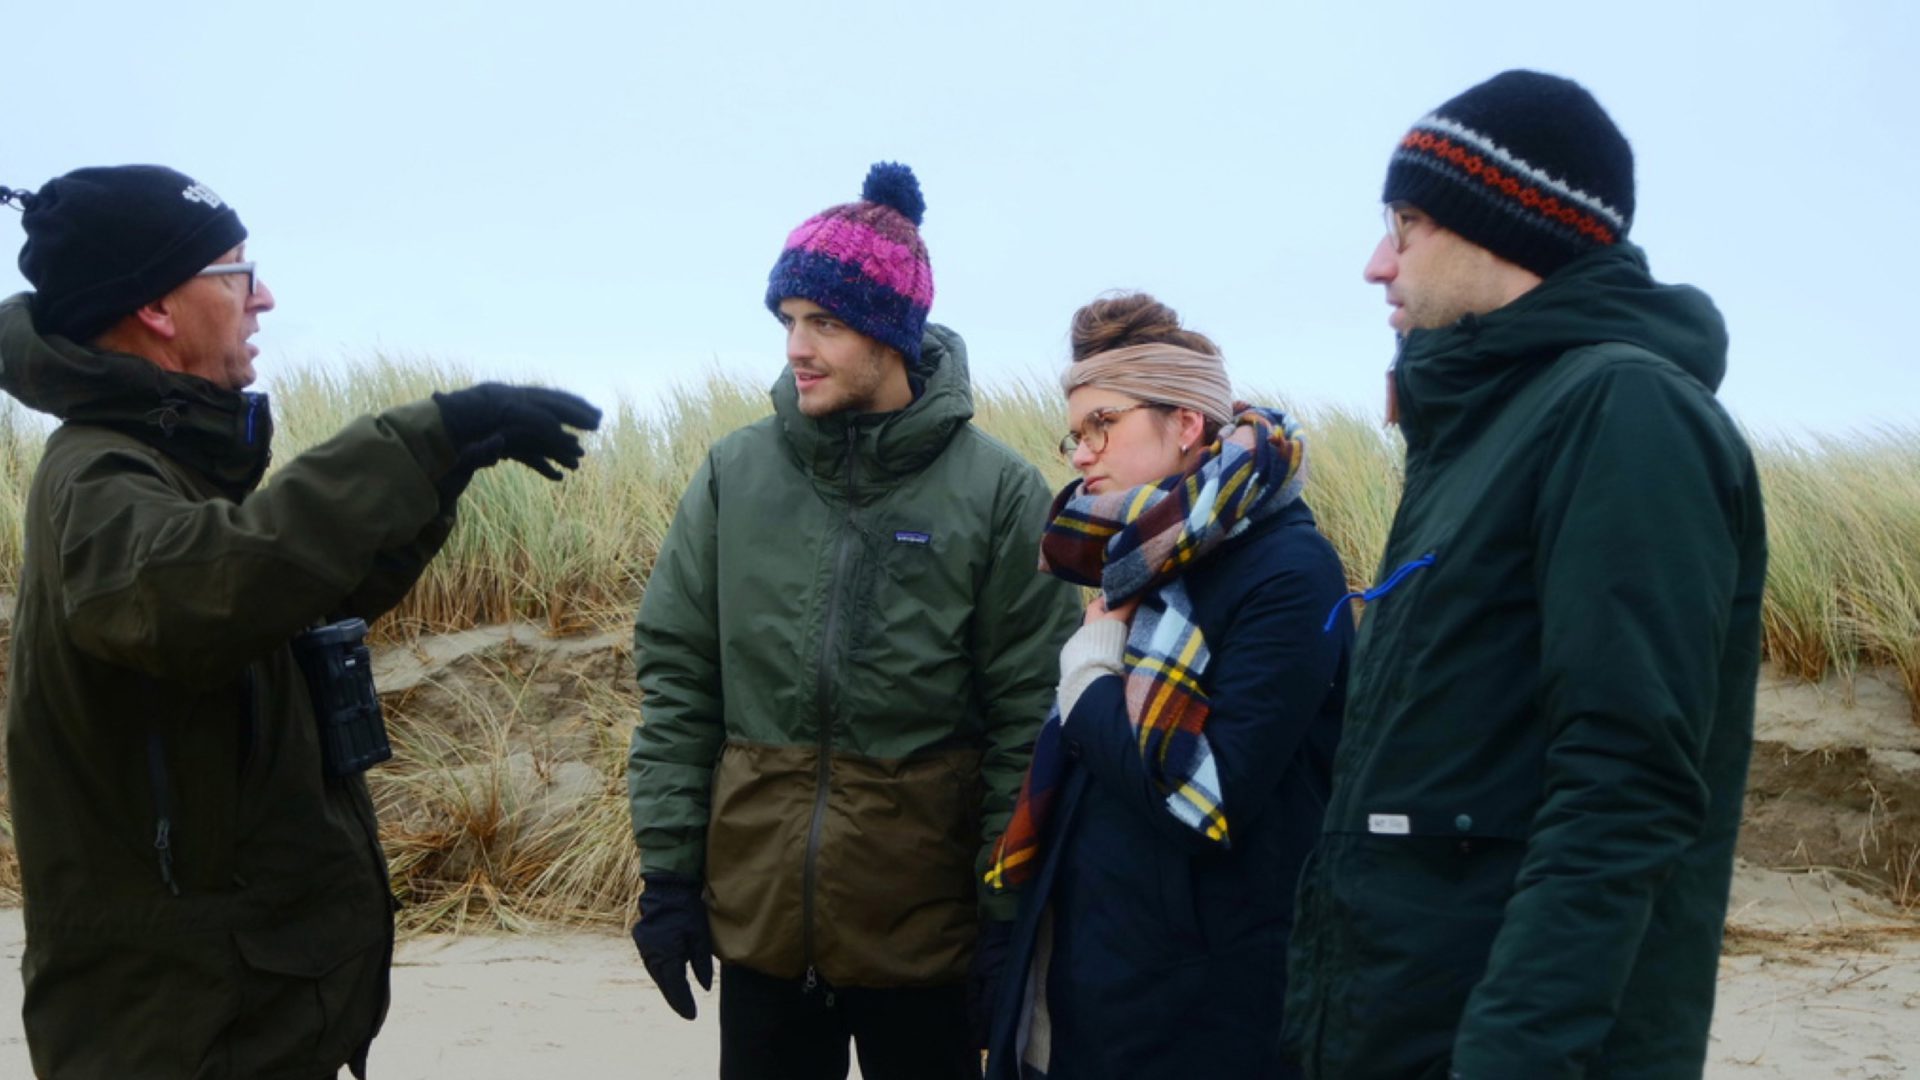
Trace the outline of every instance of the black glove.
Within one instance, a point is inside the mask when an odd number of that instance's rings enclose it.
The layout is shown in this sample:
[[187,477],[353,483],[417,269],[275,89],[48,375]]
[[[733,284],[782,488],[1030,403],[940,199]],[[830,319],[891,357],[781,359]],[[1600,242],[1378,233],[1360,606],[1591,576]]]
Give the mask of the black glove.
[[987,1048],[997,1003],[1001,972],[1012,938],[1012,922],[999,920],[981,922],[974,953],[967,976],[967,1007],[969,1027],[974,1046],[983,1050]]
[[645,966],[671,1009],[689,1021],[698,1014],[685,971],[689,964],[702,989],[711,990],[713,978],[711,937],[699,881],[690,877],[668,873],[643,874],[644,889],[639,901],[640,919],[632,928],[633,938]]
[[575,470],[585,454],[578,438],[562,426],[591,430],[598,428],[602,412],[576,395],[546,388],[484,383],[458,391],[432,394],[457,455],[455,465],[440,485],[448,503],[458,496],[476,471],[508,458],[521,463],[555,482],[563,478],[556,465]]

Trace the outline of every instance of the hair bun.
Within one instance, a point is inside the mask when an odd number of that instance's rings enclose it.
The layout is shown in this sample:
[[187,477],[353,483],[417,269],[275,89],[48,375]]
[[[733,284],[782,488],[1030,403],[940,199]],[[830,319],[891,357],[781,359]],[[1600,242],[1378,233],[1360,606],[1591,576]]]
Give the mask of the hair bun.
[[1077,362],[1099,353],[1141,344],[1170,344],[1217,356],[1221,351],[1205,334],[1183,328],[1175,310],[1145,292],[1117,292],[1103,295],[1077,310],[1072,319],[1070,333],[1072,359]]

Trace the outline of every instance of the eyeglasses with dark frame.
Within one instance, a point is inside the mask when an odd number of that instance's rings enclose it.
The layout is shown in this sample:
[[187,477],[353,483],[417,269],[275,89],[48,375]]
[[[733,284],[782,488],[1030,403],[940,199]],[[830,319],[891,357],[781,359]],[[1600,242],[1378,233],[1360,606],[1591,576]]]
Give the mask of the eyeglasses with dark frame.
[[1103,452],[1107,444],[1109,430],[1123,414],[1142,408],[1165,410],[1171,407],[1160,403],[1150,402],[1140,402],[1129,406],[1096,408],[1088,413],[1081,423],[1082,431],[1068,431],[1059,442],[1058,449],[1062,456],[1070,459],[1083,443],[1090,451],[1097,454]]
[[1407,249],[1412,229],[1421,222],[1430,220],[1409,202],[1394,200],[1383,205],[1383,215],[1386,227],[1386,235],[1396,254],[1403,254]]
[[247,295],[254,296],[259,292],[259,281],[256,271],[256,263],[251,261],[213,264],[198,272],[195,276],[202,277],[224,276],[245,274],[247,278]]

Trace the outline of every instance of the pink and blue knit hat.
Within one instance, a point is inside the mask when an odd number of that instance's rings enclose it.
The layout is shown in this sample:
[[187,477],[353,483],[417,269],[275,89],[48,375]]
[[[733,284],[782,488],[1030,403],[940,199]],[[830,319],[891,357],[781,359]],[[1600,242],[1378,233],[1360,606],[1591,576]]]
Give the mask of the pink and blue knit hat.
[[918,231],[926,207],[917,180],[906,165],[884,162],[872,166],[864,183],[861,201],[830,207],[793,229],[770,275],[765,305],[777,314],[782,300],[799,297],[817,304],[859,332],[899,351],[913,367],[920,362],[922,335],[934,294],[930,261]]

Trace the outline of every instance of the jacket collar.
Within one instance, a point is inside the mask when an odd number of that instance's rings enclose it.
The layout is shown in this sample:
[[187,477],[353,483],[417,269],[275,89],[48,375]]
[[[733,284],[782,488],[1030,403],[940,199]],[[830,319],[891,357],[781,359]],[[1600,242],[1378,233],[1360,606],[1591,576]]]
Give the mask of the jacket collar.
[[1668,359],[1711,391],[1716,389],[1725,373],[1728,339],[1724,321],[1708,296],[1691,286],[1662,284],[1652,279],[1644,251],[1628,242],[1580,256],[1509,305],[1482,316],[1469,316],[1447,329],[1410,331],[1403,340],[1395,368],[1401,427],[1410,449],[1470,436],[1482,429],[1514,394],[1563,354],[1575,348],[1610,342],[1634,344]]
[[67,423],[110,428],[146,443],[203,476],[235,501],[256,487],[271,457],[272,422],[266,394],[230,391],[198,377],[166,371],[144,358],[85,346],[58,335],[42,336],[33,324],[25,292],[0,303],[0,386],[23,404]]

